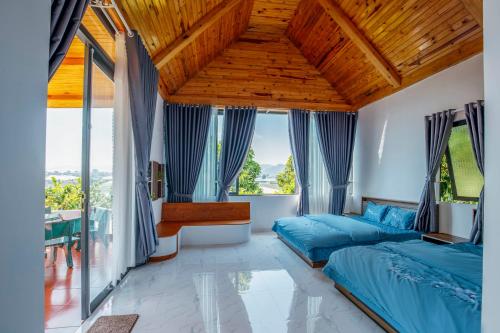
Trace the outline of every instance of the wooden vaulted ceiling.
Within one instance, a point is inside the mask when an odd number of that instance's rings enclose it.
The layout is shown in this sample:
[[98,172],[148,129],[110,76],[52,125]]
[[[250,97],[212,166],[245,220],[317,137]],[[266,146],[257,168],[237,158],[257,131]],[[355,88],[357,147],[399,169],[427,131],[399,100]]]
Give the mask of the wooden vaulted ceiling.
[[[166,101],[189,103],[208,103],[216,105],[254,105],[262,107],[290,108],[294,107],[325,110],[354,110],[388,95],[481,52],[482,48],[482,0],[168,0],[122,0],[117,2],[131,27],[138,31],[160,73],[160,92]],[[92,25],[88,18],[86,25]]]
[[[360,107],[414,83],[482,51],[482,16],[472,15],[472,8],[480,8],[481,0],[419,0],[397,1],[303,0],[299,5],[297,13],[287,30],[287,35],[306,57],[340,93],[350,103],[355,107]],[[359,46],[361,42],[356,42],[347,29],[342,26],[342,18],[337,17],[340,10],[354,26],[360,35],[366,39],[386,64],[387,72],[377,67],[377,61],[371,53]]]

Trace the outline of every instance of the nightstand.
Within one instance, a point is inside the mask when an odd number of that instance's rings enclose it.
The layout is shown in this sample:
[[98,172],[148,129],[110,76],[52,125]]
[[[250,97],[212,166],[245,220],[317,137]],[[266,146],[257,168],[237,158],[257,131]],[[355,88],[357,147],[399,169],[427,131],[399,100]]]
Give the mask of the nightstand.
[[422,240],[440,245],[447,244],[452,244],[468,242],[469,240],[464,238],[443,233],[425,233],[427,234],[423,234],[421,238]]

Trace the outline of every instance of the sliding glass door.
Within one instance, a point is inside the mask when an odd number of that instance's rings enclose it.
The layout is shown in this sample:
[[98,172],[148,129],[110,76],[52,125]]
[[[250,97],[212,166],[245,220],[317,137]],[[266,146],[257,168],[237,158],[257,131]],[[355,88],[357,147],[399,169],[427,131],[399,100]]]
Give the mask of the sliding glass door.
[[83,256],[82,269],[82,317],[86,318],[100,303],[112,289],[113,245],[112,205],[113,171],[113,109],[114,97],[113,66],[108,62],[101,50],[87,40],[85,67],[85,83],[83,127],[82,180],[82,185],[84,201],[82,217],[82,252]]
[[89,161],[90,165],[89,190],[88,228],[89,236],[88,240],[89,272],[89,286],[91,310],[98,305],[111,287],[112,247],[113,240],[112,219],[112,213],[113,157],[113,105],[114,83],[99,67],[94,61],[92,65],[92,73],[90,118],[91,120]]

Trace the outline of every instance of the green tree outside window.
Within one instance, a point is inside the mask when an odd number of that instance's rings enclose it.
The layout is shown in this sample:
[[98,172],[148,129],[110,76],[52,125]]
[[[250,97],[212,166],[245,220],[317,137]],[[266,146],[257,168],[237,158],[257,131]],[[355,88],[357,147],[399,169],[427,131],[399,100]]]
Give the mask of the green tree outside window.
[[[77,178],[74,182],[70,182],[65,184],[61,181],[56,179],[55,177],[51,177],[51,185],[45,189],[45,206],[50,208],[55,211],[58,210],[73,210],[81,208],[81,178]],[[90,206],[111,209],[112,205],[112,189],[109,181],[103,180],[96,180],[91,183],[90,190]]]
[[292,156],[289,156],[286,163],[284,168],[277,176],[277,181],[279,188],[278,194],[294,194],[296,185],[295,182],[295,176],[296,178],[293,162]]
[[239,193],[237,193],[241,195],[250,194],[262,194],[263,190],[256,181],[259,176],[261,172],[261,167],[259,163],[255,159],[255,154],[254,150],[250,147],[247,157],[246,161],[241,172],[239,176]]

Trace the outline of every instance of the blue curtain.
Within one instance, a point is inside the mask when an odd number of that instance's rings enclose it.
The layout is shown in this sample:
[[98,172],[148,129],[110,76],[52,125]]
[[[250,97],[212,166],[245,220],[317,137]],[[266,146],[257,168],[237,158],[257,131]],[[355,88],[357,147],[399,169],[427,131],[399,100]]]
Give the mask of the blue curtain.
[[[465,114],[473,149],[478,167],[482,175],[484,176],[484,101],[477,101],[477,103],[470,103],[465,106]],[[484,207],[484,185],[480,195],[474,222],[470,237],[470,241],[477,244],[482,242]]]
[[193,201],[198,202],[212,202],[216,200],[217,190],[217,150],[218,142],[218,112],[217,108],[212,108],[211,117],[207,141],[207,147],[206,147],[201,169],[193,196]]
[[164,132],[167,191],[167,202],[179,203],[182,202],[192,202],[195,189],[202,165],[210,125],[211,113],[211,107],[208,105],[196,105],[172,104],[164,103]]
[[242,168],[251,145],[255,126],[255,122],[258,110],[254,107],[226,107],[224,114],[221,155],[220,153],[218,183],[219,187],[217,197],[217,201],[222,202],[228,201],[230,187]]
[[351,169],[356,130],[357,118],[357,113],[347,112],[317,112],[315,116],[318,138],[330,185],[329,205],[328,210],[330,214],[342,215],[344,209],[349,178],[349,174]]
[[49,82],[62,62],[68,50],[79,27],[82,18],[89,2],[89,0],[52,0],[51,7],[50,39],[49,54]]
[[288,123],[291,148],[294,164],[297,184],[300,188],[299,199],[297,210],[297,215],[301,216],[305,214],[309,214],[309,138],[310,114],[307,110],[291,109],[288,114]]
[[144,264],[155,251],[158,241],[150,194],[148,187],[148,169],[150,161],[150,156],[158,83],[158,73],[143,44],[138,34],[134,33],[134,37],[126,39],[126,47],[128,63],[128,68],[130,103],[136,159],[136,173],[135,177],[136,189],[136,264]]
[[425,118],[425,125],[426,157],[427,169],[427,173],[424,186],[416,216],[415,221],[414,229],[423,232],[436,232],[439,230],[436,203],[434,182],[438,170],[452,130],[454,118],[454,113],[450,110],[440,112]]

